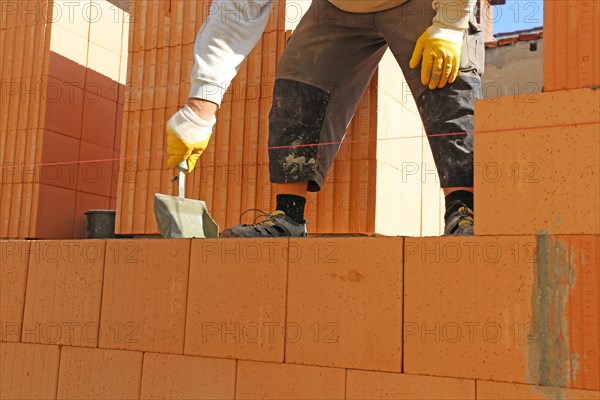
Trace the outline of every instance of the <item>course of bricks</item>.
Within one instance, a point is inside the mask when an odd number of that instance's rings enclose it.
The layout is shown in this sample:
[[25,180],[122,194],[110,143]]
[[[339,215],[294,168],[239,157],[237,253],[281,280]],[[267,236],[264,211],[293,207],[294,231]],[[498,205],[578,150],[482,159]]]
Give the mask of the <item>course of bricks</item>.
[[26,398],[97,399],[137,398],[338,399],[380,398],[399,399],[498,399],[535,398],[600,399],[600,235],[526,235],[451,238],[343,237],[265,240],[167,240],[1,241],[0,395],[3,399]]

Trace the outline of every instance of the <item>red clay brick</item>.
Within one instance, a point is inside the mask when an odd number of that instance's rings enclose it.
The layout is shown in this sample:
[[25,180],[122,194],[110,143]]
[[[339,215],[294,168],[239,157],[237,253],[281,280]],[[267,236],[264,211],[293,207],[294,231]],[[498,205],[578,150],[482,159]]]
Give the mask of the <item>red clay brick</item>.
[[34,167],[39,170],[40,181],[41,183],[73,190],[77,187],[78,167],[76,163],[79,159],[80,145],[80,140],[47,130],[44,130],[40,163],[45,165]]
[[76,138],[81,138],[81,127],[83,111],[84,90],[69,82],[64,82],[49,76],[45,95],[46,105],[44,127],[50,130]]
[[22,221],[15,205],[22,202],[23,186],[22,184],[12,184],[10,185],[5,185],[10,187],[10,191],[7,196],[3,195],[4,198],[8,197],[7,204],[6,208],[13,214],[11,218],[6,218],[7,222],[7,232],[4,237],[8,239],[14,238],[18,238],[18,233],[21,227],[23,221]]
[[[227,184],[225,188],[228,195],[225,202],[226,206],[225,218],[222,223],[226,226],[238,225],[241,207],[241,196],[233,193],[239,193],[242,179],[241,178],[243,172],[239,171],[243,161],[242,157],[243,141],[243,134],[234,134],[237,132],[245,132],[245,127],[244,123],[246,102],[243,100],[232,101],[232,120],[230,140],[228,145],[231,150],[228,161],[225,165],[225,173],[228,172],[227,164],[229,166],[229,171],[235,170],[236,172],[227,178]],[[245,64],[242,73],[244,80],[242,84],[247,87],[246,76],[246,71]],[[240,92],[246,90],[244,89],[239,89]]]
[[[23,129],[23,125],[28,126],[26,121],[20,124],[22,130],[17,132],[16,139],[13,151],[16,159],[24,163],[30,159],[30,152],[36,152],[37,148],[35,138],[37,131],[34,129]],[[22,180],[31,182],[32,176],[26,177]],[[34,168],[30,167],[30,171],[33,169]],[[33,174],[29,171],[29,175]],[[31,139],[35,139],[32,141]]]
[[5,238],[10,238],[33,237],[33,233],[30,228],[35,210],[33,205],[36,200],[35,184],[2,184],[0,187],[0,213],[2,213],[0,220],[0,237]]
[[111,193],[112,177],[113,171],[112,169],[113,165],[112,161],[106,161],[113,159],[114,149],[83,141],[81,143],[80,158],[81,162],[78,167],[78,172],[77,190],[102,196],[110,197]]
[[10,215],[10,210],[13,200],[12,192],[15,185],[11,184],[0,184],[0,237],[5,238],[9,238],[9,234],[10,224],[14,222],[14,216],[12,219]]
[[[179,86],[172,85],[167,88],[166,108],[179,106]],[[180,79],[182,68],[182,63],[175,63],[171,62],[169,65],[168,76],[168,82],[178,82]],[[180,45],[169,47],[169,58],[172,60],[177,59],[181,60],[187,55],[184,53],[182,54],[184,47]],[[140,81],[132,80],[131,82],[142,82]],[[183,3],[187,4],[185,1]],[[137,57],[142,57],[138,55]]]
[[178,24],[177,21],[183,21],[184,9],[184,5],[185,1],[178,0],[171,2],[170,14],[171,12],[171,26],[169,38],[169,42],[170,46],[182,45],[183,24]]
[[81,137],[84,141],[96,144],[112,149],[113,147],[117,105],[116,101],[107,99],[87,91],[84,99],[82,132]]
[[196,5],[191,2],[184,2],[184,21],[183,28],[182,43],[185,45],[194,43],[196,35],[200,26],[201,21],[197,20]]
[[[15,155],[15,151],[17,139],[18,132],[15,130],[2,130],[2,135],[0,135],[2,142],[2,150],[0,150],[0,154],[3,156],[3,164],[11,165],[12,164],[18,164],[21,160],[16,159]],[[9,171],[12,173],[13,170],[8,170],[2,177],[8,181],[3,181],[3,183],[11,182],[8,175]],[[15,166],[14,170],[18,171]]]
[[564,0],[560,1],[548,1],[544,3],[544,32],[545,36],[544,61],[544,91],[554,91],[600,85],[600,4],[596,1],[583,2],[575,0]]
[[48,241],[32,242],[30,246],[29,266],[22,336],[22,342],[94,347],[97,345],[105,241],[92,240],[88,241]]
[[228,358],[283,362],[284,349],[283,331],[285,324],[285,317],[287,266],[287,239],[264,240],[227,239],[229,240],[192,240],[192,246],[190,266],[190,279],[185,340],[185,354]]
[[149,159],[149,169],[154,171],[167,169],[167,164],[162,162],[162,158],[161,155],[167,153],[165,133],[165,123],[170,117],[165,116],[165,111],[163,107],[162,109],[153,110],[150,116],[152,125],[151,130],[147,133],[154,138],[150,143],[147,155]]
[[85,399],[95,400],[102,399],[139,399],[142,370],[142,362],[143,354],[139,352],[99,349],[88,349],[72,347],[62,347],[58,385],[58,398],[78,400]]
[[0,343],[0,398],[5,399],[55,399],[58,378],[60,346],[14,343]]
[[117,103],[116,117],[115,126],[115,136],[114,140],[113,149],[120,152],[121,148],[122,135],[123,129],[123,119],[124,115],[123,113],[124,107],[123,103]]
[[233,399],[235,394],[236,360],[215,359],[185,356],[146,353],[144,357],[142,382],[140,399],[205,399],[209,400],[224,399]]
[[304,366],[289,364],[254,362],[238,361],[236,392],[236,399],[265,399],[290,400],[295,399],[299,400],[314,399],[345,399],[345,381],[346,371],[342,369],[321,367]]
[[[138,170],[143,171],[149,170],[150,162],[152,154],[151,153],[151,144],[153,138],[147,134],[145,135],[139,135],[136,144],[137,145],[136,149],[138,158],[135,160]],[[153,111],[151,110],[143,110],[140,114],[140,126],[141,132],[151,132],[154,126],[152,117]],[[145,185],[139,184],[135,187],[141,191],[146,189]],[[145,203],[143,209],[148,208]]]
[[[7,123],[8,130],[18,130],[21,117],[19,114],[20,104],[24,102],[33,101],[39,101],[39,87],[34,87],[33,92],[34,90],[35,95],[27,94],[22,91],[10,96],[9,100],[3,109],[7,116]],[[21,76],[21,72],[22,62],[24,57],[14,57],[14,56],[9,59],[13,62],[6,68],[8,71],[9,82],[27,83],[28,79]],[[13,30],[17,39],[16,39],[14,49],[10,49],[8,54],[20,53],[19,49],[23,49],[24,42],[22,44],[24,27]]]
[[600,143],[598,139],[600,104],[599,92],[589,89],[582,89],[511,97],[503,97],[493,102],[483,100],[476,103],[475,128],[477,138],[475,145],[475,201],[478,205],[475,228],[477,235],[498,235],[533,234],[544,231],[554,234],[600,234],[600,221],[598,217],[598,205],[600,201]]
[[166,107],[167,95],[171,83],[168,80],[168,74],[170,65],[172,61],[169,57],[170,47],[165,47],[157,49],[156,72],[155,82],[156,88],[155,97],[154,99],[153,108],[164,112]]
[[85,84],[86,67],[75,62],[53,51],[49,51],[49,67],[48,74],[53,77],[64,82],[69,82],[76,83],[79,88],[83,88]]
[[26,241],[0,241],[0,341],[5,342],[20,342],[26,287],[29,253],[28,251],[30,243]]
[[[120,158],[121,158],[119,151],[113,151],[113,160],[111,164],[111,193],[110,197],[115,200],[117,199],[118,191],[119,175],[119,171],[121,162]],[[110,208],[114,210],[116,208],[112,207]]]
[[[119,84],[118,89],[118,104],[124,105],[126,100],[126,98],[127,88],[130,92],[130,88],[128,87],[124,84]],[[131,64],[129,62],[128,64],[128,68],[130,68]]]
[[[146,181],[146,186],[145,191],[146,199],[140,199],[147,204],[154,204],[154,197],[155,193],[161,193],[161,182],[167,181],[164,176],[168,174],[169,178],[171,178],[175,175],[174,171],[164,170],[152,170],[145,173]],[[158,232],[158,227],[156,223],[156,218],[152,209],[147,209],[145,215],[144,231]],[[172,186],[175,186],[175,182],[170,182]],[[189,188],[189,184],[185,185]],[[189,194],[189,191],[185,192]]]
[[568,315],[571,322],[570,342],[569,346],[571,354],[577,354],[578,358],[576,361],[578,365],[577,372],[572,375],[572,386],[596,390],[600,390],[600,336],[600,271],[598,267],[600,263],[600,235],[592,236],[558,236],[555,240],[568,244],[568,254],[572,254],[575,269],[579,271],[570,293],[567,307],[569,308]]
[[100,96],[106,99],[114,102],[118,102],[118,91],[119,83],[111,78],[92,69],[88,68],[86,74],[86,82],[85,89],[87,93],[85,95],[94,101]]
[[544,384],[591,390],[600,390],[600,305],[600,236],[596,235],[584,236],[575,235],[571,236],[538,237],[538,256],[537,285],[534,292],[536,324],[543,328],[544,333],[529,354],[531,369],[539,374]]
[[102,303],[101,330],[99,347],[118,349],[137,350],[178,354],[183,354],[190,247],[190,240],[108,240],[107,244]]
[[320,239],[293,239],[290,243],[290,268],[288,284],[286,362],[305,364],[400,372],[402,361],[402,238],[324,238]]
[[520,399],[537,400],[558,399],[581,400],[600,400],[600,392],[596,391],[588,391],[555,387],[526,385],[522,384],[506,383],[486,381],[477,381],[477,400],[511,400]]
[[21,64],[19,70],[22,78],[31,78],[33,75],[36,51],[36,43],[35,37],[39,30],[39,25],[28,24],[28,25],[25,29],[25,35],[20,39],[24,41],[22,48],[23,54],[17,61],[17,57],[11,57],[15,66]]
[[127,232],[131,232],[132,228],[134,213],[133,201],[134,195],[134,186],[137,181],[137,174],[134,161],[129,160],[122,162],[119,168],[117,199],[117,210],[115,226],[116,233],[123,234]]
[[415,374],[460,377],[598,390],[600,361],[597,350],[600,342],[600,277],[597,269],[600,245],[600,236],[540,236],[407,239],[405,269],[404,372]]
[[130,30],[131,34],[130,38],[129,53],[142,51],[145,48],[144,43],[146,28],[146,13],[145,2],[137,0],[133,3],[136,8],[132,8],[132,12],[130,20],[137,22],[135,29]]
[[[117,208],[117,201],[116,197],[111,197],[110,202],[110,206],[108,207],[112,210],[116,210]],[[115,229],[115,233],[118,233],[117,228],[116,226]]]
[[[220,221],[226,221],[227,215],[227,187],[223,183],[228,181],[227,171],[229,152],[229,143],[230,137],[234,134],[231,130],[231,125],[235,117],[232,112],[232,103],[233,91],[228,91],[220,108],[217,115],[217,119],[219,122],[215,127],[215,131],[211,140],[214,144],[214,167],[213,172],[210,176],[211,180],[220,184],[211,185],[213,193],[211,213],[215,220]],[[264,188],[268,191],[270,189]]]
[[66,189],[50,185],[43,184],[39,184],[38,191],[38,196],[37,219],[35,222],[35,230],[31,236],[36,238],[51,239],[62,239],[71,238],[73,234],[74,214],[76,198],[76,194],[75,190]]
[[446,400],[453,399],[460,400],[475,399],[475,381],[462,379],[390,373],[384,373],[368,371],[348,370],[347,375],[346,396],[347,400],[354,399],[427,400]]
[[[131,73],[128,77],[127,85],[124,89],[124,103],[127,108],[126,110],[139,112],[141,109],[141,96],[144,67],[144,51],[136,52],[131,52],[130,50],[128,57],[128,72],[131,68]],[[179,63],[173,63],[175,64],[180,67]]]
[[159,16],[160,8],[160,2],[147,2],[144,7],[144,11],[146,14],[146,23],[147,25],[145,39],[145,49],[153,49],[157,47],[158,31],[158,27],[159,23],[164,23]]
[[248,65],[247,74],[248,85],[246,89],[245,101],[246,105],[245,113],[243,147],[246,150],[241,153],[243,160],[241,167],[241,206],[242,210],[254,207],[256,198],[258,169],[256,165],[259,127],[260,119],[260,102],[261,80],[262,58],[262,37],[257,43],[254,49],[250,54],[247,60]]
[[144,68],[142,85],[140,88],[142,94],[141,101],[141,110],[152,110],[154,107],[154,101],[157,90],[156,74],[157,64],[157,56],[158,50],[153,48],[153,49],[144,51],[144,61],[143,68]]
[[[133,232],[140,234],[147,233],[146,226],[147,217],[149,213],[153,213],[153,209],[148,206],[154,193],[149,190],[149,170],[141,170],[136,173],[135,178],[137,179],[134,183],[135,195],[133,203],[134,215],[136,217],[133,222]],[[139,164],[137,164],[137,168],[144,167]]]
[[404,372],[412,374],[485,379],[528,383],[540,379],[533,371],[534,360],[529,361],[530,344],[539,341],[542,327],[535,324],[532,300],[535,282],[536,260],[536,238],[532,236],[515,236],[511,237],[475,237],[407,238],[405,246],[404,319]]

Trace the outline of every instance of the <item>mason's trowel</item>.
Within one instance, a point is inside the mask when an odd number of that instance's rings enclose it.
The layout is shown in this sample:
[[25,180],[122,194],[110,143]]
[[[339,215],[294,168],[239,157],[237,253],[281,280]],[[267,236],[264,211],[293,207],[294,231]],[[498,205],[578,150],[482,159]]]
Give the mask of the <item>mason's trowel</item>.
[[219,227],[210,215],[204,201],[185,198],[185,174],[188,168],[187,162],[185,160],[177,166],[178,175],[171,180],[178,182],[178,196],[173,196],[157,193],[155,194],[154,211],[160,234],[164,238],[218,238],[219,232]]

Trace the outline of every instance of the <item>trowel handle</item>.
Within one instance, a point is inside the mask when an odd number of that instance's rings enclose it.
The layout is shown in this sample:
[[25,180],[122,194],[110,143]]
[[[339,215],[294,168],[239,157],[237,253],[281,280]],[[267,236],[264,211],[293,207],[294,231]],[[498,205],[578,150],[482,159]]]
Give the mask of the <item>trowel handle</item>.
[[178,174],[178,197],[185,198],[185,174],[188,169],[188,165],[186,160],[184,160],[177,166]]

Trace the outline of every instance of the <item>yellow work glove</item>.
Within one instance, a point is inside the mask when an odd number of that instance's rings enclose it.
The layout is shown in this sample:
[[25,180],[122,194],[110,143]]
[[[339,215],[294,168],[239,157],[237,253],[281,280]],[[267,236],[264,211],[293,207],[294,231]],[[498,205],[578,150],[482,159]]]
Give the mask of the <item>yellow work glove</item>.
[[420,37],[417,42],[410,61],[410,69],[416,69],[422,60],[421,79],[423,85],[427,85],[431,90],[438,88],[442,88],[448,83],[453,83],[458,75],[464,34],[464,30],[459,30],[442,27],[434,24],[425,31]]
[[214,118],[210,121],[204,120],[194,113],[194,111],[187,105],[171,117],[166,126],[167,140],[167,151],[169,155],[168,164],[169,168],[174,168],[179,165],[182,161],[186,160],[188,165],[188,173],[194,169],[195,165],[203,151],[207,148],[216,119]]

